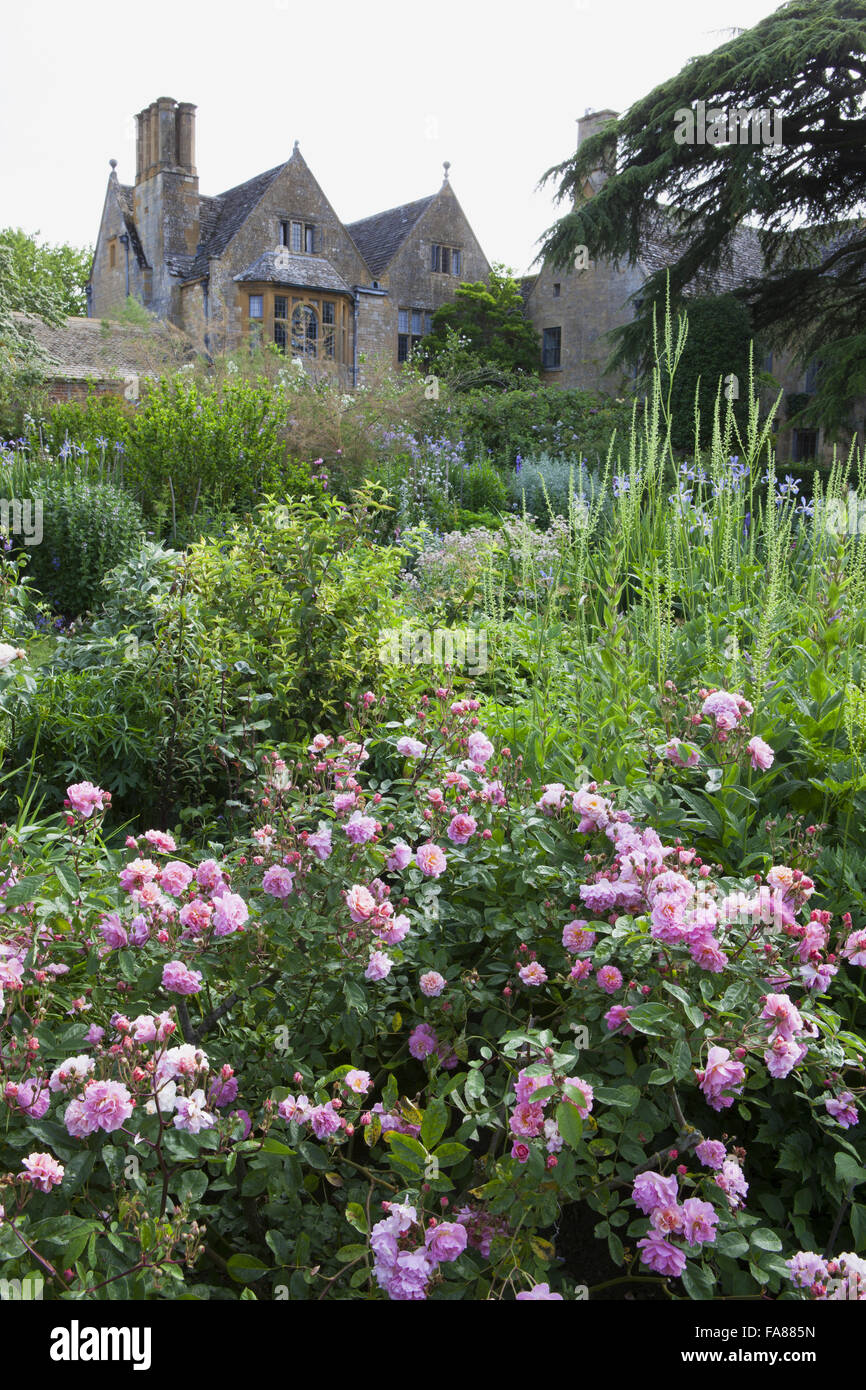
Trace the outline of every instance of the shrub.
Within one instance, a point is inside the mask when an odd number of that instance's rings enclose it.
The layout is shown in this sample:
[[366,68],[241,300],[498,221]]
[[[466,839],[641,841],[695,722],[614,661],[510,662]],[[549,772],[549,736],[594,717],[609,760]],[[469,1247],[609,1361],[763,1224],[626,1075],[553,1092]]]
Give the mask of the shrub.
[[461,509],[465,509],[472,512],[484,512],[495,513],[503,510],[507,502],[507,491],[505,482],[500,473],[488,459],[479,459],[463,467],[451,481],[451,494]]
[[604,467],[613,430],[621,440],[628,430],[632,409],[631,402],[615,400],[588,392],[540,386],[534,389],[523,389],[500,392],[479,390],[461,395],[444,394],[439,402],[430,407],[430,430],[464,440],[468,458],[488,456],[501,466],[513,467],[518,457],[529,458],[543,453],[572,458],[586,457],[591,468]]
[[568,517],[572,511],[580,511],[600,494],[601,483],[598,473],[587,469],[585,460],[574,462],[544,454],[519,461],[509,478],[508,491],[513,507],[520,512],[525,504],[526,510],[544,525],[555,516]]
[[39,544],[22,547],[31,580],[58,613],[73,619],[95,606],[104,574],[138,550],[144,533],[144,520],[140,508],[124,489],[91,479],[81,468],[68,466],[31,471],[28,483],[31,499],[41,501],[43,538]]
[[[20,911],[0,968],[8,999],[3,1021],[0,1158],[5,1175],[0,1275],[20,1278],[39,1258],[47,1299],[240,1299],[253,1282],[259,1298],[453,1301],[589,1296],[614,1277],[639,1294],[648,1275],[673,1299],[823,1297],[798,1271],[827,1247],[863,1280],[866,1266],[856,1255],[863,1212],[848,1199],[863,1169],[846,1130],[859,1119],[862,1038],[844,1027],[812,976],[830,960],[827,923],[808,906],[813,885],[782,864],[726,882],[685,843],[667,845],[617,788],[599,789],[583,768],[573,784],[529,785],[520,764],[484,734],[475,699],[456,702],[444,687],[395,722],[383,721],[376,698],[360,700],[337,738],[321,734],[305,749],[269,750],[247,787],[252,832],[199,853],[158,827],[134,839],[127,856],[106,851],[99,834],[108,796],[89,780],[67,789],[68,816],[26,822],[0,846],[0,897]],[[722,745],[715,713],[691,729],[707,765],[748,781],[743,710],[734,694],[719,703],[731,737]],[[858,988],[866,943],[848,920],[839,935],[838,977]],[[762,1174],[748,1135],[756,1121],[781,1163]],[[562,1229],[571,1216],[593,1230],[566,1259]],[[797,1121],[780,1133],[779,1108]]]
[[[233,792],[224,764],[214,757],[214,741],[222,737],[238,758],[244,738],[236,725],[244,710],[225,681],[220,659],[186,578],[182,555],[148,542],[103,578],[100,612],[87,627],[57,639],[31,700],[17,712],[12,767],[28,761],[35,746],[34,774],[36,793],[56,799],[66,782],[94,776],[114,795],[117,814],[191,818],[208,797],[225,801]],[[23,779],[18,777],[14,789],[23,791]]]
[[229,686],[251,685],[259,694],[258,717],[273,720],[272,736],[302,737],[313,721],[339,719],[345,700],[379,677],[379,629],[391,626],[395,610],[392,591],[402,557],[398,547],[377,545],[371,537],[371,524],[380,504],[371,492],[361,492],[352,508],[327,495],[316,502],[306,499],[282,503],[271,497],[245,525],[235,525],[223,541],[203,541],[189,551],[189,570],[214,647],[230,675]]
[[139,405],[127,450],[125,477],[149,517],[162,512],[173,519],[193,513],[198,504],[209,503],[217,507],[249,508],[257,505],[266,490],[282,490],[285,447],[280,434],[289,410],[285,391],[272,389],[266,381],[254,382],[228,377],[217,386],[202,385],[180,373],[149,386]]
[[31,441],[38,437],[41,445],[51,457],[67,458],[72,448],[85,450],[91,458],[110,463],[120,458],[126,449],[136,409],[119,396],[91,393],[85,403],[67,402],[53,405],[39,426],[33,425],[29,432]]

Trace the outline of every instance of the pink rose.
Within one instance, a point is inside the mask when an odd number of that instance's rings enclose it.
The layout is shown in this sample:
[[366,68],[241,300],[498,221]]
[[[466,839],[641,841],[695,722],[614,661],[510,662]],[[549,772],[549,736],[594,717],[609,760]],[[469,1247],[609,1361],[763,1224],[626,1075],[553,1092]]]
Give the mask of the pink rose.
[[446,832],[450,840],[456,844],[466,844],[475,832],[477,827],[477,822],[472,816],[462,813],[456,813],[451,821]]
[[442,993],[446,985],[446,980],[442,975],[435,971],[430,971],[420,977],[420,988],[422,993],[428,997],[437,997]]
[[444,872],[447,866],[446,856],[440,848],[431,842],[420,845],[416,852],[415,859],[417,866],[426,877],[438,878]]

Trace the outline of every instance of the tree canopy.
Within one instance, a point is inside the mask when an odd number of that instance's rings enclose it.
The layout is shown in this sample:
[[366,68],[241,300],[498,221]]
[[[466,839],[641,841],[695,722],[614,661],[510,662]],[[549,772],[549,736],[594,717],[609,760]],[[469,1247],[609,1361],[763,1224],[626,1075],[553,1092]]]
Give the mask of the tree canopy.
[[[542,182],[558,178],[558,199],[575,198],[574,207],[546,232],[541,254],[559,268],[572,262],[577,248],[585,245],[589,257],[635,264],[647,237],[663,223],[676,247],[669,266],[672,303],[731,264],[737,230],[745,225],[755,227],[765,270],[734,289],[751,312],[753,329],[768,345],[793,349],[803,362],[818,357],[825,365],[814,406],[818,417],[831,424],[843,418],[848,402],[866,386],[866,227],[862,215],[866,198],[866,8],[861,0],[793,0],[709,54],[692,59],[681,71],[587,140],[572,158],[547,171]],[[652,338],[652,304],[664,305],[667,269],[655,270],[640,293],[634,321],[617,330],[611,366],[641,361]],[[581,197],[588,176],[603,166],[610,175],[593,197]],[[768,115],[763,122],[745,120],[745,113]]]
[[20,285],[43,288],[54,293],[58,300],[63,314],[70,316],[85,316],[87,311],[85,288],[89,277],[92,258],[92,247],[80,248],[65,244],[53,246],[38,244],[39,232],[29,236],[21,228],[15,229],[10,227],[0,231],[0,244],[10,249],[16,274]]
[[487,282],[462,283],[458,287],[453,301],[440,307],[433,316],[433,328],[423,341],[423,352],[433,366],[438,355],[455,360],[454,333],[459,336],[461,349],[467,359],[460,364],[465,367],[469,362],[508,373],[515,372],[538,376],[541,358],[539,334],[525,317],[520,287],[512,272],[503,265],[494,263]]

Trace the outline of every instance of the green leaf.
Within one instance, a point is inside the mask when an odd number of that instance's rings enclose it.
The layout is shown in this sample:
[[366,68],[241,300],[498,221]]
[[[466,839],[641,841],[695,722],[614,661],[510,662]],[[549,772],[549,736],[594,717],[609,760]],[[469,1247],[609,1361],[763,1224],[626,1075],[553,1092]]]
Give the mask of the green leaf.
[[685,1006],[685,1011],[689,1020],[695,1028],[700,1028],[704,1023],[704,1011],[696,1005],[690,1003]]
[[4,901],[7,906],[17,906],[37,899],[39,891],[47,876],[45,873],[29,875],[21,878],[4,893]]
[[688,1042],[684,1039],[680,1039],[674,1044],[672,1059],[672,1064],[675,1076],[679,1081],[690,1075],[692,1068],[692,1057]]
[[268,1266],[254,1255],[238,1253],[231,1256],[227,1262],[227,1269],[232,1279],[240,1283],[254,1282],[268,1272]]
[[668,1006],[657,1003],[651,1003],[634,1007],[629,1015],[629,1024],[641,1032],[651,1035],[660,1036],[670,1031],[673,1022],[671,1010]]
[[284,1155],[290,1155],[295,1151],[290,1147],[279,1140],[270,1136],[262,1142],[261,1148],[261,1152]]
[[363,1207],[359,1203],[353,1202],[349,1202],[346,1208],[346,1218],[349,1223],[362,1234],[368,1234],[369,1228],[366,1213]]
[[329,1158],[315,1143],[304,1141],[298,1144],[298,1153],[309,1163],[311,1167],[323,1173],[329,1166]]
[[453,1141],[446,1141],[437,1148],[433,1155],[441,1167],[451,1166],[461,1161],[470,1151],[466,1145]]
[[648,1078],[648,1084],[652,1086],[664,1085],[673,1080],[673,1073],[669,1070],[661,1068],[655,1068],[650,1074]]
[[467,1100],[477,1100],[483,1097],[485,1089],[485,1081],[480,1069],[474,1068],[469,1071],[464,1088],[464,1094]]
[[367,1250],[367,1246],[363,1244],[348,1244],[336,1251],[336,1259],[343,1263],[348,1263],[366,1254]]
[[448,1123],[449,1115],[448,1106],[439,1098],[432,1100],[425,1111],[420,1133],[420,1139],[423,1145],[429,1150],[433,1149],[444,1133]]
[[707,1271],[702,1266],[688,1260],[681,1276],[683,1285],[690,1298],[694,1300],[705,1300],[713,1297],[713,1283]]
[[782,1249],[782,1242],[776,1233],[767,1228],[759,1227],[750,1232],[750,1243],[752,1248],[772,1252],[776,1252]]
[[426,1162],[428,1154],[424,1146],[412,1136],[403,1134],[393,1130],[387,1132],[386,1141],[390,1150],[404,1158],[408,1157],[414,1160],[419,1160],[422,1164]]
[[555,1116],[558,1129],[564,1140],[571,1148],[577,1149],[581,1145],[582,1137],[582,1120],[575,1106],[567,1102],[561,1102],[556,1109]]
[[620,1086],[602,1086],[594,1089],[594,1099],[608,1105],[632,1110],[640,1101],[640,1092],[638,1088],[630,1085]]
[[65,893],[73,899],[81,894],[81,885],[79,879],[68,864],[61,862],[53,865],[55,874]]
[[179,1194],[182,1201],[198,1201],[204,1194],[208,1186],[208,1178],[206,1173],[199,1169],[190,1169],[183,1172],[178,1183]]
[[837,1177],[846,1184],[858,1184],[866,1180],[866,1168],[857,1163],[855,1159],[849,1154],[844,1152],[837,1152],[834,1159]]
[[726,1231],[718,1236],[713,1246],[713,1250],[718,1254],[732,1258],[737,1259],[747,1254],[749,1246],[744,1236],[739,1231]]

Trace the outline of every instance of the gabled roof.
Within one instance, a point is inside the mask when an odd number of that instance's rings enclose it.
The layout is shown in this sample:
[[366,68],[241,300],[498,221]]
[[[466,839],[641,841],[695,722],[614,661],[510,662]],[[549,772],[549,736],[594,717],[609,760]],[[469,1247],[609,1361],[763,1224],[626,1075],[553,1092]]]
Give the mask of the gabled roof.
[[202,197],[200,201],[200,236],[199,245],[184,278],[193,279],[208,273],[208,260],[221,256],[225,248],[285,166],[281,164],[213,198]]
[[[741,224],[734,232],[728,254],[715,271],[700,271],[684,289],[688,296],[725,294],[741,287],[750,280],[762,278],[764,271],[764,263],[757,230]],[[660,209],[645,239],[639,257],[639,263],[648,275],[672,265],[682,253],[683,243],[677,235],[674,219],[670,214]]]
[[47,368],[48,377],[73,380],[111,380],[133,373],[142,375],[164,371],[194,357],[194,351],[182,333],[167,321],[155,320],[146,327],[85,317],[69,317],[59,326],[48,325],[36,317],[16,312],[14,316],[17,322],[31,334],[53,361]]
[[519,285],[521,296],[525,302],[535,287],[538,280],[538,274],[525,276],[520,278]]
[[286,286],[347,294],[351,294],[350,287],[331,264],[322,256],[291,254],[283,248],[276,250],[266,252],[233,278],[238,282],[262,282],[278,284]]
[[379,275],[390,263],[413,228],[432,203],[437,195],[433,195],[384,211],[345,226],[374,276]]
[[135,255],[139,266],[145,269],[148,264],[134,220],[134,205],[133,200],[134,190],[132,186],[122,185],[118,182],[115,186],[121,210],[130,240],[130,245]]

